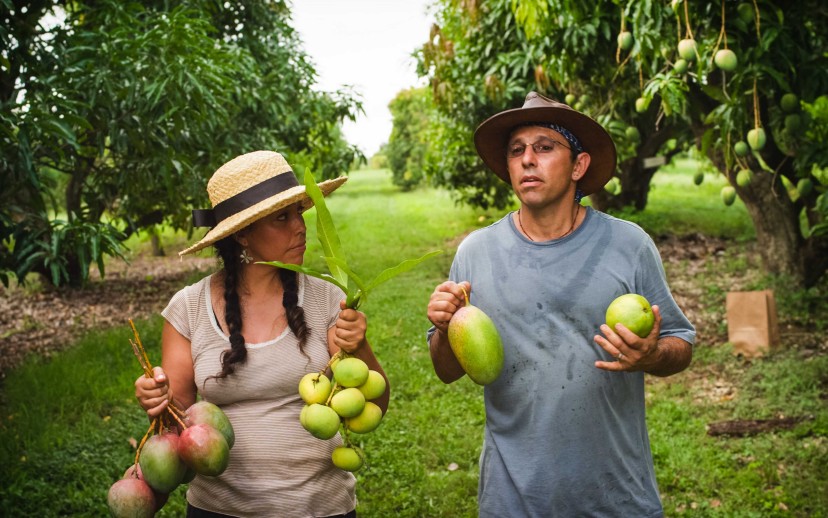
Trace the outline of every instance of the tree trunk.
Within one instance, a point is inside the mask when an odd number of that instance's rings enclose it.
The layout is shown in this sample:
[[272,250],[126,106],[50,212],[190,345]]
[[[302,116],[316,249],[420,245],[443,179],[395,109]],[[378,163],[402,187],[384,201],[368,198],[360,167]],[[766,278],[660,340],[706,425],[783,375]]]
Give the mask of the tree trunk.
[[152,227],[150,230],[151,237],[152,253],[153,257],[164,257],[166,254],[160,237],[160,233],[156,227]]
[[751,184],[743,188],[735,184],[735,179],[731,179],[731,183],[744,203],[753,222],[756,233],[758,247],[766,270],[771,274],[789,276],[796,286],[808,288],[815,285],[828,269],[828,236],[803,238],[800,228],[799,216],[802,208],[801,204],[792,202],[780,180],[765,171],[755,174]]
[[[755,159],[748,159],[755,176],[749,185],[741,188],[735,181],[736,171],[731,170],[730,175],[721,151],[710,149],[708,156],[713,163],[726,177],[744,203],[754,225],[758,247],[764,268],[770,274],[788,277],[794,286],[807,288],[815,285],[828,269],[828,236],[814,237],[804,237],[800,228],[800,215],[805,203],[792,201],[779,177],[783,175],[795,182],[797,177],[790,159],[770,143],[762,153],[764,160],[775,173],[760,169]],[[704,129],[694,128],[699,135]]]
[[[644,140],[636,149],[636,155],[620,163],[618,177],[621,184],[621,192],[616,195],[611,194],[602,189],[590,196],[591,204],[597,209],[603,211],[610,209],[621,209],[625,207],[632,206],[638,211],[644,210],[647,205],[650,183],[654,175],[658,170],[658,166],[645,168],[644,159],[657,156],[663,145],[674,135],[674,126],[666,125],[655,131],[643,135]],[[662,154],[667,160],[679,151],[674,151]],[[654,101],[651,105],[657,105]]]

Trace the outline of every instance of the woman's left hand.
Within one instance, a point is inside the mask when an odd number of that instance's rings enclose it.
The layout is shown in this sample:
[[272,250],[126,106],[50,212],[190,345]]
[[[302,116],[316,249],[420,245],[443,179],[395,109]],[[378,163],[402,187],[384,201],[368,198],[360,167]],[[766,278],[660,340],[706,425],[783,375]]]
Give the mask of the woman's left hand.
[[367,326],[367,322],[365,314],[359,311],[352,309],[346,309],[344,299],[340,304],[341,311],[335,324],[334,335],[334,346],[348,353],[355,353],[365,342]]

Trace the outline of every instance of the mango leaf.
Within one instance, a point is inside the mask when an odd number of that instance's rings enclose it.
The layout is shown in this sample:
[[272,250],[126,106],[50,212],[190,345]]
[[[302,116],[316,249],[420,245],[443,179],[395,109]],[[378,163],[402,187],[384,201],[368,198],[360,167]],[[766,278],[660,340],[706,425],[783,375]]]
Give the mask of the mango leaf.
[[331,257],[324,257],[330,266],[331,262],[343,270],[347,275],[349,288],[346,292],[346,307],[354,309],[358,309],[359,305],[367,299],[367,294],[368,290],[364,282],[357,274],[352,271],[345,261]]
[[440,250],[430,252],[419,258],[406,260],[394,267],[387,269],[382,272],[366,286],[366,292],[402,273],[406,272],[426,260],[443,252]]
[[338,281],[337,285],[341,287],[348,285],[348,275],[337,265],[328,259],[333,258],[340,259],[343,263],[345,259],[341,246],[341,243],[338,236],[330,213],[326,205],[323,194],[317,185],[313,176],[309,168],[305,170],[304,181],[306,188],[306,192],[313,202],[316,208],[317,216],[317,234],[325,255],[331,275]]
[[325,273],[300,265],[284,263],[279,261],[267,261],[265,262],[259,262],[256,264],[265,264],[276,267],[286,269],[305,274],[309,276],[318,278],[331,283],[337,286],[347,294],[348,291],[347,286],[329,274]]

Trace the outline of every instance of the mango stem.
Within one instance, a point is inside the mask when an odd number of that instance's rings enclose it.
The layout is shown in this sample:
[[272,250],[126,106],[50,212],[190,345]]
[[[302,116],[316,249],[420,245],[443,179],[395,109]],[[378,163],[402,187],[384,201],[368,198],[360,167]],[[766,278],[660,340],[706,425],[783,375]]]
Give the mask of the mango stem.
[[157,418],[154,418],[149,428],[142,439],[136,451],[135,464],[138,464],[140,456],[140,454],[145,443],[149,437],[153,432],[156,426]]
[[463,290],[464,300],[465,305],[469,305],[469,300],[468,295],[466,291],[462,285],[460,285],[462,292]]

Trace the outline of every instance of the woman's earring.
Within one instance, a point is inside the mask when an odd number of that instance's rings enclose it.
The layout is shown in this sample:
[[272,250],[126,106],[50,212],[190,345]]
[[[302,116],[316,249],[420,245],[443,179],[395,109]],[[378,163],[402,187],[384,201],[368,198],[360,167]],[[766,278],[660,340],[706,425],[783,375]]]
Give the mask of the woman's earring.
[[252,262],[253,261],[253,257],[251,256],[246,248],[243,248],[240,256],[241,262],[244,264],[248,264]]

